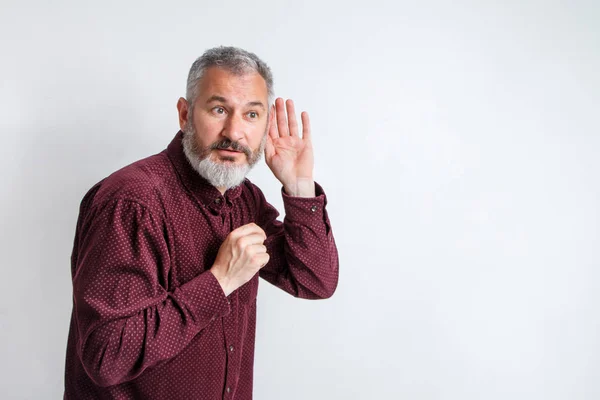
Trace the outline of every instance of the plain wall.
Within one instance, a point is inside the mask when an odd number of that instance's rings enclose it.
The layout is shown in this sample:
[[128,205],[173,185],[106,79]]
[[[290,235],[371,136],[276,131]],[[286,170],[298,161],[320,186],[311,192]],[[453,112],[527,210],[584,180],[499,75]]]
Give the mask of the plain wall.
[[[79,202],[89,187],[118,168],[164,149],[178,129],[175,101],[184,94],[188,68],[205,49],[218,45],[235,45],[257,53],[272,67],[277,95],[295,99],[298,109],[309,111],[313,128],[316,180],[324,186],[341,264],[339,290],[327,301],[299,301],[262,281],[259,296],[254,395],[258,399],[600,399],[600,27],[599,1],[487,1],[249,2],[63,1],[1,1],[0,12],[0,178],[1,202],[0,397],[8,399],[62,399],[65,350],[71,309],[70,257]],[[279,183],[262,162],[249,176],[282,211]]]

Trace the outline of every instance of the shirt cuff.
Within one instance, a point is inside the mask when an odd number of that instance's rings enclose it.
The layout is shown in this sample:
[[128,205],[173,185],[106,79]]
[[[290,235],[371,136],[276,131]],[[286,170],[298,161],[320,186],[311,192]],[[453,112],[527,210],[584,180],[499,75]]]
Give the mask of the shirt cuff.
[[193,279],[180,286],[178,289],[185,299],[186,304],[194,315],[200,320],[211,320],[228,315],[231,311],[230,302],[223,291],[220,284],[209,269]]
[[327,199],[323,189],[316,181],[315,184],[315,197],[295,197],[288,195],[283,187],[281,189],[286,218],[292,221],[306,221],[307,218],[322,221],[325,211],[325,207],[327,203]]

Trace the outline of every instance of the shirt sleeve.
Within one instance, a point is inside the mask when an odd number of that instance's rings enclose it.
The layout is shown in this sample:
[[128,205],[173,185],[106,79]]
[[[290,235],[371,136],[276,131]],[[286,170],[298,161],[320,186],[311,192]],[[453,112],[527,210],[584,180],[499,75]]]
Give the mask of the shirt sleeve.
[[162,225],[143,205],[131,200],[117,200],[107,205],[93,208],[84,216],[80,215],[75,244],[77,255],[74,261],[73,291],[74,295],[74,310],[78,335],[77,352],[87,373],[94,382],[101,386],[108,386],[134,379],[147,368],[176,356],[197,334],[214,320],[230,313],[230,305],[218,282],[211,272],[207,271],[171,291],[166,290],[170,264],[169,250]]
[[326,209],[327,200],[322,187],[315,182],[315,197],[309,198],[294,197],[287,195],[282,188],[285,217],[283,223],[277,219],[279,212],[266,201],[262,192],[255,186],[255,192],[259,214],[258,223],[268,235],[265,243],[270,260],[259,272],[260,277],[296,297],[311,299],[321,299],[331,297],[337,288],[339,263],[337,250]]

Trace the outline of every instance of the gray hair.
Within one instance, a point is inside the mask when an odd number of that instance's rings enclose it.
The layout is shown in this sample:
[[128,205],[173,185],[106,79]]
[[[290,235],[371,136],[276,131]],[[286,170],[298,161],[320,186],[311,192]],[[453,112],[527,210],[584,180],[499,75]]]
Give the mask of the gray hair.
[[199,82],[208,68],[215,67],[223,68],[236,75],[243,75],[252,72],[256,72],[260,74],[265,81],[267,86],[269,104],[271,104],[274,96],[273,85],[273,79],[271,71],[267,64],[254,54],[239,48],[233,47],[220,46],[207,50],[203,55],[196,59],[189,71],[187,82],[186,98],[189,104],[192,106],[198,94]]

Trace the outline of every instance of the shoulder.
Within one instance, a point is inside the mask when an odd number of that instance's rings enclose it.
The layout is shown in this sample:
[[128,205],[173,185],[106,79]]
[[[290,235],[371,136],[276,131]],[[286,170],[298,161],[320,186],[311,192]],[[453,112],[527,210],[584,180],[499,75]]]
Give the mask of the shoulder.
[[[86,196],[93,204],[99,206],[120,201],[134,202],[144,206],[151,207],[161,195],[165,188],[173,184],[173,180],[176,179],[176,174],[172,165],[164,151],[155,155],[139,160],[116,171],[92,187]],[[88,198],[93,196],[93,200]]]

